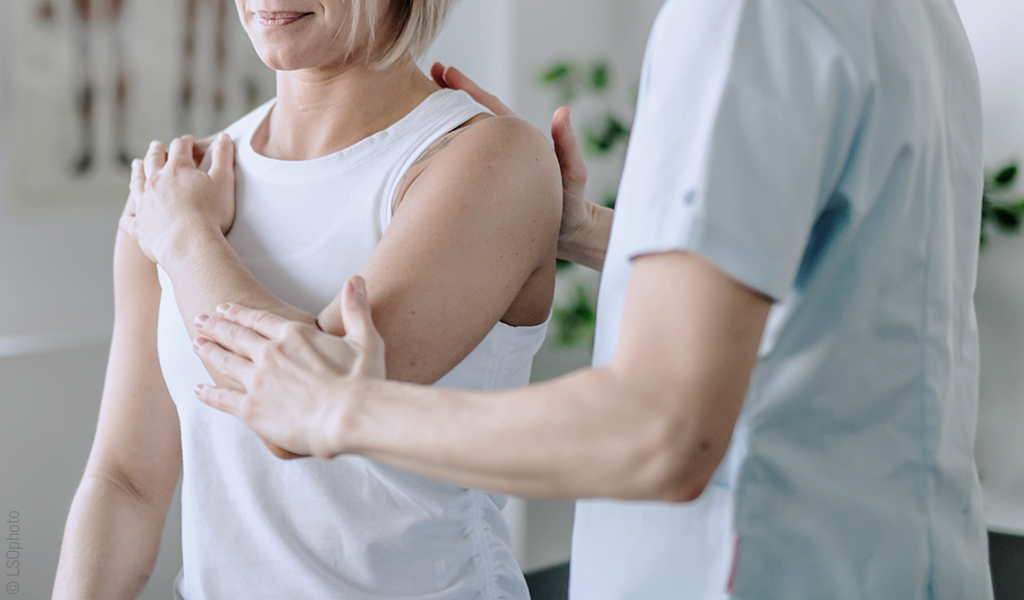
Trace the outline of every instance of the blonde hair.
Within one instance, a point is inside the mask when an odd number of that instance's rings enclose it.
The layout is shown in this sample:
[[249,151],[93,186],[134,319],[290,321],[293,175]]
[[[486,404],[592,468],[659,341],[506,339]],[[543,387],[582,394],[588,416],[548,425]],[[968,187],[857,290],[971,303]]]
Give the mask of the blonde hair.
[[425,53],[443,27],[452,8],[458,0],[350,0],[352,10],[352,22],[348,40],[350,52],[354,50],[363,21],[369,24],[368,44],[371,49],[375,44],[381,7],[390,1],[391,16],[394,20],[393,26],[394,38],[383,50],[375,60],[373,56],[368,55],[367,59],[374,68],[383,69],[391,65],[408,53],[416,60]]

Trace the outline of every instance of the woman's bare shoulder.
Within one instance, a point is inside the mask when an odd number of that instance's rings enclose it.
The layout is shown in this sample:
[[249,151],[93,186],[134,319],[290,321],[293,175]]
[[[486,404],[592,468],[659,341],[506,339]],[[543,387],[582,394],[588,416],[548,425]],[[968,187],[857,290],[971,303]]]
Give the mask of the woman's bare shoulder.
[[561,209],[561,178],[557,160],[552,146],[541,132],[527,122],[517,118],[481,115],[441,138],[424,153],[410,171],[405,195],[416,197],[441,193],[456,194],[464,190],[474,197],[475,201],[502,207],[501,212],[509,211],[546,215],[558,221]]

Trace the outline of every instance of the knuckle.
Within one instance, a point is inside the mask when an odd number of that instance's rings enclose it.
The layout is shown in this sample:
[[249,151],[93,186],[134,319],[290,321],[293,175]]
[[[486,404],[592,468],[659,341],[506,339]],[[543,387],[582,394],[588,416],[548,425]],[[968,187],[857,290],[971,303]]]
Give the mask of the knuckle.
[[274,340],[264,346],[266,352],[269,357],[277,355],[285,356],[288,352],[288,344],[286,340]]
[[295,322],[289,322],[283,327],[284,339],[298,339],[302,337],[303,329],[301,325]]
[[239,404],[239,417],[246,421],[250,421],[255,417],[256,411],[256,406],[249,394],[245,394],[242,398],[241,402]]
[[278,349],[275,342],[260,345],[254,354],[254,357],[258,363],[269,363],[273,358],[274,353],[279,350]]
[[[264,325],[270,318],[269,313],[263,312],[257,312],[254,316],[252,320],[254,324],[259,325]],[[239,314],[241,310],[240,307],[232,307],[236,315]]]

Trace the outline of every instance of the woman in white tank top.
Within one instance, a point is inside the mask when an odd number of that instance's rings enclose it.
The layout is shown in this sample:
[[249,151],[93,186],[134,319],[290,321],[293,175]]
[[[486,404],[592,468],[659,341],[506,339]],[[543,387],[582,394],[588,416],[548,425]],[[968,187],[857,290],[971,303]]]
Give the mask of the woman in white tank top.
[[196,401],[196,384],[228,381],[193,355],[194,319],[225,302],[246,303],[343,334],[337,297],[349,276],[364,275],[375,319],[387,344],[389,378],[480,390],[525,385],[550,312],[560,208],[560,181],[556,160],[543,135],[518,120],[493,117],[464,93],[440,89],[419,71],[413,59],[432,41],[452,0],[237,0],[242,21],[263,60],[278,71],[278,98],[239,120],[214,144],[202,169],[195,169],[192,139],[175,140],[168,155],[158,143],[133,170],[132,190],[115,251],[115,331],[96,440],[68,521],[54,597],[132,597],[141,590],[155,561],[161,530],[176,482],[181,472],[183,568],[175,585],[175,597],[190,600],[282,598],[407,599],[528,599],[528,591],[510,550],[509,532],[499,513],[504,498],[404,473],[362,457],[341,457],[328,461],[280,460],[243,424]]

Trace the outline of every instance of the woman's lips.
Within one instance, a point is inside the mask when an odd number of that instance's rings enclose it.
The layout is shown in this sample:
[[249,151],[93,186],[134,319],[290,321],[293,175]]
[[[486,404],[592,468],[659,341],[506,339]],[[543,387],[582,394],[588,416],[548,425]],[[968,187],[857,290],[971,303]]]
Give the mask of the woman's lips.
[[280,27],[289,25],[313,13],[286,11],[278,12],[256,12],[255,14],[260,24],[265,27]]

